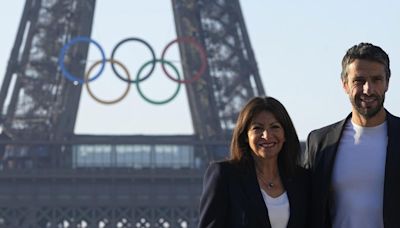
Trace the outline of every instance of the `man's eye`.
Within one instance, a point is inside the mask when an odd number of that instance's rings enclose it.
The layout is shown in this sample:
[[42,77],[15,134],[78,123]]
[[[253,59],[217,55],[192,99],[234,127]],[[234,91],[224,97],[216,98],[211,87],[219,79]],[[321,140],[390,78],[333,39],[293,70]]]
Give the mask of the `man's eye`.
[[354,82],[354,84],[364,84],[365,82],[365,80],[363,79],[355,79]]

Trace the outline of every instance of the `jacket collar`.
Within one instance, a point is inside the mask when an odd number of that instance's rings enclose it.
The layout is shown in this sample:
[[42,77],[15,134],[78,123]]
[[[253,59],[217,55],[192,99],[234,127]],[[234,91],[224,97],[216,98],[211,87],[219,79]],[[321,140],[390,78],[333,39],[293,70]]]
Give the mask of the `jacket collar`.
[[[243,190],[245,196],[249,203],[249,207],[258,219],[261,225],[260,227],[271,227],[268,215],[268,211],[266,206],[258,183],[255,169],[254,160],[251,158],[244,162],[241,162],[240,167],[241,179]],[[292,219],[297,215],[293,212],[303,210],[299,207],[305,206],[292,201],[296,199],[296,197],[290,193],[294,193],[295,184],[293,179],[287,177],[286,173],[281,169],[281,165],[279,169],[281,178],[290,202],[293,202],[290,205],[290,214],[288,224],[288,228],[296,224],[291,224],[297,219]],[[294,208],[294,204],[298,206],[298,208]]]

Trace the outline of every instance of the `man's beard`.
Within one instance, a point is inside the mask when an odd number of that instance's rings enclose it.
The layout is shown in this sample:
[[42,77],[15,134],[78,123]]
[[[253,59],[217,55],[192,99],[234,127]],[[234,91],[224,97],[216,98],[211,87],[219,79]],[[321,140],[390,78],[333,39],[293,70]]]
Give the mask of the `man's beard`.
[[354,108],[356,109],[359,114],[368,119],[373,117],[379,113],[379,112],[383,107],[384,102],[385,98],[385,94],[381,95],[383,96],[376,95],[372,95],[368,97],[373,97],[376,99],[377,103],[378,104],[374,107],[372,107],[364,108],[361,103],[360,95],[355,96],[355,98],[351,97],[350,98],[351,103]]

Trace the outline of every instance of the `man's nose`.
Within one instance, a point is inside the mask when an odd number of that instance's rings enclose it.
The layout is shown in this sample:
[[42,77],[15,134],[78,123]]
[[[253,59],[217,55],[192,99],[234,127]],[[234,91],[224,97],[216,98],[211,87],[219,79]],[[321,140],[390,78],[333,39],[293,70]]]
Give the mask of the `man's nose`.
[[372,93],[373,89],[373,84],[371,83],[372,82],[366,81],[363,86],[363,93],[369,95]]

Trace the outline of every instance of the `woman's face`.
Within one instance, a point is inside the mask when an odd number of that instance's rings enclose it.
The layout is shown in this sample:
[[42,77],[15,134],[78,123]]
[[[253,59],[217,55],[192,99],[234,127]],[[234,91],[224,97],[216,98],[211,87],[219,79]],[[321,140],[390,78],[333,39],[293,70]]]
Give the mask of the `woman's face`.
[[279,153],[281,150],[285,141],[285,133],[282,125],[278,121],[272,113],[267,111],[262,111],[257,114],[251,122],[247,133],[249,145],[252,151],[252,156],[260,158],[277,158]]

